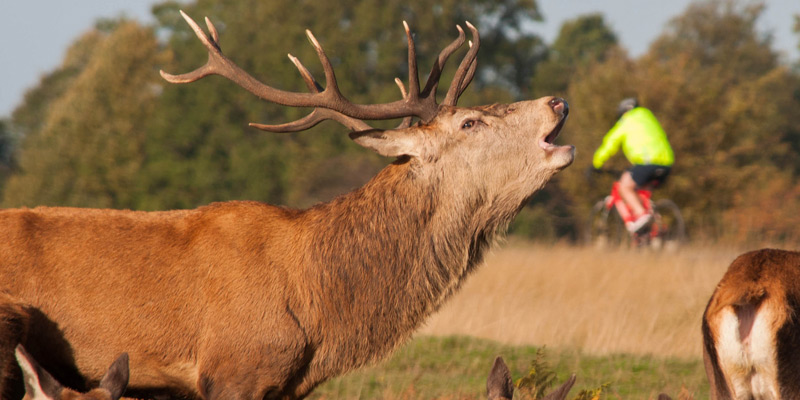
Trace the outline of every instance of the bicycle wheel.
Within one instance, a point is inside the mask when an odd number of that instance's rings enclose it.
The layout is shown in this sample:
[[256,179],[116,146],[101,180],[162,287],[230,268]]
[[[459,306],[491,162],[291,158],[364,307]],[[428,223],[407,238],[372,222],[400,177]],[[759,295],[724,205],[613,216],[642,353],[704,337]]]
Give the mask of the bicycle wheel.
[[681,245],[686,239],[685,224],[679,209],[675,203],[668,199],[660,199],[654,203],[654,224],[655,234],[651,242],[655,247],[674,248]]
[[618,247],[622,245],[629,245],[630,236],[625,228],[622,220],[618,214],[615,208],[608,209],[604,199],[597,202],[594,206],[590,215],[589,224],[586,237],[586,244],[600,248],[613,247]]

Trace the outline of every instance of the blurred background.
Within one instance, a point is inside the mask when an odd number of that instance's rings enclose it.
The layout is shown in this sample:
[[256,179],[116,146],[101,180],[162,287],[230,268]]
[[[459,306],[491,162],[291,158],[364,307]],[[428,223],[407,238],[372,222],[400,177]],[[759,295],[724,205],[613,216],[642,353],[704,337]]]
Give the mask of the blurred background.
[[[575,164],[560,174],[526,206],[511,228],[511,236],[546,242],[578,242],[592,204],[608,192],[613,176],[584,176],[592,154],[615,121],[616,104],[624,97],[635,96],[660,119],[673,145],[677,158],[670,181],[654,197],[669,197],[681,207],[691,241],[724,244],[793,243],[800,234],[800,117],[800,3],[793,0],[760,2],[731,0],[648,2],[622,0],[553,2],[529,0],[357,1],[251,0],[235,1],[96,1],[43,5],[36,2],[12,2],[5,7],[6,22],[0,28],[4,57],[0,82],[0,206],[58,205],[156,210],[190,208],[220,200],[249,199],[303,208],[358,187],[390,161],[352,144],[343,128],[330,121],[298,134],[270,134],[247,127],[247,122],[280,123],[302,117],[307,110],[286,109],[263,102],[221,77],[211,77],[189,85],[167,85],[157,71],[186,72],[206,62],[205,50],[177,13],[180,8],[199,21],[206,15],[219,27],[223,52],[260,80],[286,90],[305,91],[304,84],[285,54],[296,54],[319,78],[322,71],[303,31],[310,27],[332,58],[343,93],[356,102],[389,102],[399,97],[392,79],[407,76],[406,48],[401,20],[407,20],[415,33],[422,71],[455,35],[454,25],[469,19],[480,29],[482,42],[477,77],[458,105],[466,106],[558,95],[570,101],[571,117],[558,142],[578,146]],[[627,162],[619,154],[611,168],[624,168]]]
[[[485,375],[495,354],[504,355],[518,378],[543,346],[549,346],[559,379],[578,372],[580,386],[599,386],[612,381],[609,398],[655,398],[661,390],[674,395],[684,391],[706,399],[708,390],[701,359],[700,319],[708,297],[731,261],[742,251],[766,245],[796,248],[800,233],[800,8],[799,1],[675,1],[397,0],[363,1],[251,0],[227,1],[84,0],[75,2],[12,1],[4,3],[4,22],[0,27],[3,61],[0,65],[0,197],[1,207],[57,205],[158,210],[196,207],[214,201],[245,199],[304,208],[361,186],[390,161],[351,143],[344,128],[330,121],[296,134],[270,134],[246,126],[250,122],[277,124],[299,118],[309,111],[268,105],[224,78],[213,76],[188,85],[166,85],[157,71],[187,72],[205,63],[206,51],[177,12],[182,9],[199,22],[206,15],[218,26],[224,54],[263,82],[285,90],[307,90],[286,53],[297,55],[318,78],[323,74],[303,31],[311,28],[331,58],[343,93],[356,103],[387,102],[400,98],[392,79],[407,77],[406,44],[401,22],[407,20],[415,33],[420,67],[425,74],[439,51],[457,35],[453,25],[471,20],[481,31],[478,75],[459,103],[467,106],[559,95],[567,99],[572,112],[558,142],[577,145],[576,161],[533,197],[511,226],[509,243],[498,247],[455,297],[429,320],[418,336],[387,362],[323,385],[311,398],[485,398]],[[608,193],[614,176],[584,174],[606,131],[614,124],[619,100],[633,95],[652,110],[665,128],[677,157],[669,182],[655,193],[655,199],[669,197],[682,209],[691,244],[675,252],[627,251],[578,247],[593,203]],[[618,154],[609,167],[623,169],[628,162]],[[441,82],[447,85],[454,69],[452,61]]]

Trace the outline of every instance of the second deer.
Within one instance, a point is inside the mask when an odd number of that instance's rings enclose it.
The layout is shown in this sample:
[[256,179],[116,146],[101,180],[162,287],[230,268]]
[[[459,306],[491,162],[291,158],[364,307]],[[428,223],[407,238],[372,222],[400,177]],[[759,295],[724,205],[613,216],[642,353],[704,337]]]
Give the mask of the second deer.
[[791,251],[764,249],[743,254],[734,260],[716,288],[707,306],[702,323],[705,368],[711,387],[712,400],[787,399],[800,399],[800,253]]

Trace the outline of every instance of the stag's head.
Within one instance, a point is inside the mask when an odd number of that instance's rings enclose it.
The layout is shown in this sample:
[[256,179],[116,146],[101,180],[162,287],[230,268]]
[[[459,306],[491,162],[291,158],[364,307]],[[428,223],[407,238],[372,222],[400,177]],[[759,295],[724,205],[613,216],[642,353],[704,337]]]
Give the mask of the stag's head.
[[438,113],[429,123],[422,123],[403,129],[354,131],[350,135],[356,142],[385,156],[407,158],[414,168],[424,174],[440,176],[446,174],[448,181],[455,182],[463,191],[465,182],[474,182],[482,192],[495,191],[502,193],[516,192],[526,197],[540,187],[556,173],[570,164],[574,156],[574,146],[560,146],[553,144],[568,116],[568,105],[563,99],[548,97],[532,101],[465,108],[450,106],[441,106]]
[[[390,103],[364,105],[351,103],[339,91],[333,68],[322,47],[310,31],[305,31],[317,53],[324,69],[326,84],[323,88],[297,58],[289,55],[305,81],[310,93],[295,93],[279,90],[262,83],[238,67],[222,54],[217,30],[207,17],[208,36],[190,17],[180,12],[209,52],[208,63],[194,71],[179,76],[160,72],[168,82],[179,83],[191,82],[211,74],[224,76],[265,100],[293,107],[313,107],[314,111],[300,120],[280,125],[249,124],[257,128],[275,132],[292,132],[307,129],[324,120],[333,119],[349,128],[354,141],[385,156],[400,158],[421,174],[442,174],[487,183],[486,187],[477,188],[483,192],[503,189],[509,186],[526,197],[542,186],[554,174],[570,164],[574,156],[574,146],[556,146],[554,142],[568,115],[568,104],[563,99],[550,97],[510,104],[498,104],[466,108],[456,106],[457,100],[472,80],[476,69],[476,58],[480,40],[477,29],[467,22],[472,35],[469,49],[460,64],[442,103],[437,103],[436,93],[442,70],[447,60],[465,41],[465,31],[458,25],[458,37],[438,54],[424,88],[420,88],[414,43],[408,25],[404,22],[408,45],[408,91],[400,79],[395,79],[403,98]],[[362,120],[404,119],[396,129],[383,130],[375,129]],[[465,180],[447,179],[456,182]]]

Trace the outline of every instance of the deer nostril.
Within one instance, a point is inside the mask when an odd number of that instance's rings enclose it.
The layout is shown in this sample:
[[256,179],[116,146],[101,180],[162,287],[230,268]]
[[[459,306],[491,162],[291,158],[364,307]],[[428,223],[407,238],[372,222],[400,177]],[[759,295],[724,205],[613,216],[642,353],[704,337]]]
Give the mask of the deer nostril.
[[551,107],[556,113],[561,114],[565,116],[568,114],[569,108],[568,103],[564,99],[560,98],[552,98],[548,103]]

